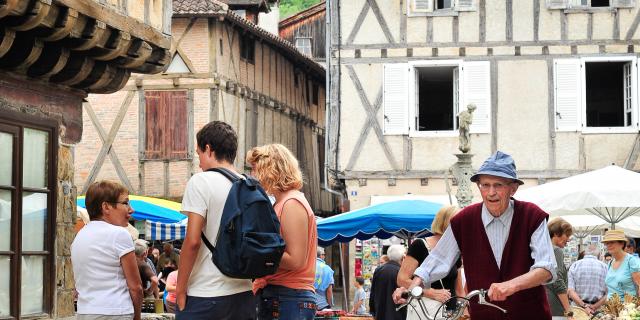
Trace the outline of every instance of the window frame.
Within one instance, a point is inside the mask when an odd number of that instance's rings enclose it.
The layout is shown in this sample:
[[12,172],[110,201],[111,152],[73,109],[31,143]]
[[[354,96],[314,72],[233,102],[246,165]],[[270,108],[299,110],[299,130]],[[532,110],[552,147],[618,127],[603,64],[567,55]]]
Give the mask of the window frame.
[[240,50],[240,56],[241,60],[245,61],[251,64],[255,64],[255,44],[256,40],[250,36],[243,36],[239,42]]
[[[311,37],[296,36],[295,38],[294,45],[298,51],[304,55],[311,57],[313,56],[313,38]],[[298,47],[298,40],[308,40],[309,42],[309,47],[308,45],[309,51],[309,53],[308,54],[301,50],[300,47],[299,45]]]
[[[56,242],[57,200],[58,194],[57,179],[58,124],[55,120],[35,118],[22,113],[3,110],[0,119],[0,126],[3,132],[7,132],[13,135],[14,146],[12,158],[12,186],[1,185],[0,189],[10,191],[12,200],[11,213],[11,238],[8,251],[2,251],[0,256],[10,256],[9,273],[15,275],[10,280],[10,314],[8,318],[0,317],[2,319],[36,318],[51,316],[53,311],[56,285]],[[23,187],[24,128],[26,128],[48,132],[47,188]],[[27,192],[34,192],[47,194],[47,212],[43,249],[39,251],[22,251],[22,219],[23,195]],[[22,256],[44,256],[43,277],[43,313],[21,315],[22,294],[21,290],[22,280]]]
[[[621,133],[636,133],[638,130],[638,97],[637,93],[638,89],[638,85],[637,58],[634,56],[630,56],[625,56],[590,57],[584,57],[580,58],[580,62],[581,70],[580,74],[581,98],[581,106],[579,111],[581,119],[580,127],[583,134]],[[632,102],[631,111],[632,113],[631,126],[615,127],[587,127],[587,121],[586,98],[586,63],[592,62],[631,62],[631,81],[631,98]]]
[[[416,118],[418,115],[418,107],[416,97],[418,87],[417,74],[416,68],[427,67],[456,67],[460,70],[463,64],[463,60],[459,59],[450,59],[446,60],[437,60],[411,61],[408,63],[409,67],[409,95],[408,99],[409,117],[409,137],[451,137],[458,136],[459,133],[457,129],[451,130],[427,131],[420,131],[416,129]],[[460,111],[460,102],[464,100],[461,97],[462,87],[461,78],[462,72],[459,72],[457,89],[458,93],[458,97],[457,99],[458,105],[457,109],[453,113],[455,119]],[[458,125],[454,123],[454,129]],[[451,107],[456,109],[456,105]],[[453,88],[456,88],[455,83]]]

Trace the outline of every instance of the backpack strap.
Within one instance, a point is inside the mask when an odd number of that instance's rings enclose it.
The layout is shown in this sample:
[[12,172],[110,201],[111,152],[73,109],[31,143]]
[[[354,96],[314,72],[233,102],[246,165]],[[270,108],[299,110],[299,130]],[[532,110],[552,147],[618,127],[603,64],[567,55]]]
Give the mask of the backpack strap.
[[211,168],[205,171],[212,172],[217,172],[223,175],[224,176],[233,183],[241,179],[233,173],[228,169],[220,167],[214,167],[216,168]]

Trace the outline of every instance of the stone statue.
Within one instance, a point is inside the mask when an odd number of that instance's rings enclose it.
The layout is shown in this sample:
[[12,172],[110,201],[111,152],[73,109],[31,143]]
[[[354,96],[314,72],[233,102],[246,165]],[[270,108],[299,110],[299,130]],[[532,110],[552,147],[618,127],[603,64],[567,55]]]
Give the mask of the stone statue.
[[467,105],[467,110],[460,112],[458,116],[459,126],[459,150],[464,153],[468,153],[471,149],[470,140],[470,126],[472,123],[473,116],[471,115],[476,108],[476,104],[471,103]]

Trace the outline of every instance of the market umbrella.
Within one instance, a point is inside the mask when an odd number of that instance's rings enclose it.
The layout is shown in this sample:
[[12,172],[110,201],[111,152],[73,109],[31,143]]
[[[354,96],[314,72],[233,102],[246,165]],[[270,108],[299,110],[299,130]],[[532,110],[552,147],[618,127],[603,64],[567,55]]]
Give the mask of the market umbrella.
[[[188,218],[180,212],[181,204],[179,203],[167,200],[149,197],[129,195],[130,204],[135,212],[131,216],[136,220],[145,220],[166,223],[175,223]],[[77,205],[81,207],[85,208],[85,197],[77,197]]]
[[405,239],[422,235],[428,233],[432,222],[437,212],[441,208],[442,204],[419,200],[399,200],[379,204],[344,213],[317,221],[318,239],[319,245],[326,246],[335,241],[342,242],[348,242],[355,238],[362,240],[370,239],[374,236],[384,239],[395,236]]
[[615,230],[615,225],[627,218],[640,212],[640,173],[633,172],[616,166],[610,166],[603,168],[519,191],[515,195],[516,199],[533,202],[553,216],[582,215],[594,215],[600,218],[610,225]]

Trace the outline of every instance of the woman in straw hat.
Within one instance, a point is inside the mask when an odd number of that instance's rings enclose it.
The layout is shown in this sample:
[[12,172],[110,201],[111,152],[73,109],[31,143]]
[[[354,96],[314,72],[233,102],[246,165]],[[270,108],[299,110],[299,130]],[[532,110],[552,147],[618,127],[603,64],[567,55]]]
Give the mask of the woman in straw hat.
[[611,255],[613,259],[608,265],[608,270],[605,281],[608,291],[608,299],[615,293],[622,298],[628,294],[636,297],[638,294],[637,288],[640,284],[640,260],[624,251],[626,244],[626,238],[622,230],[610,230],[606,232],[602,241]]

